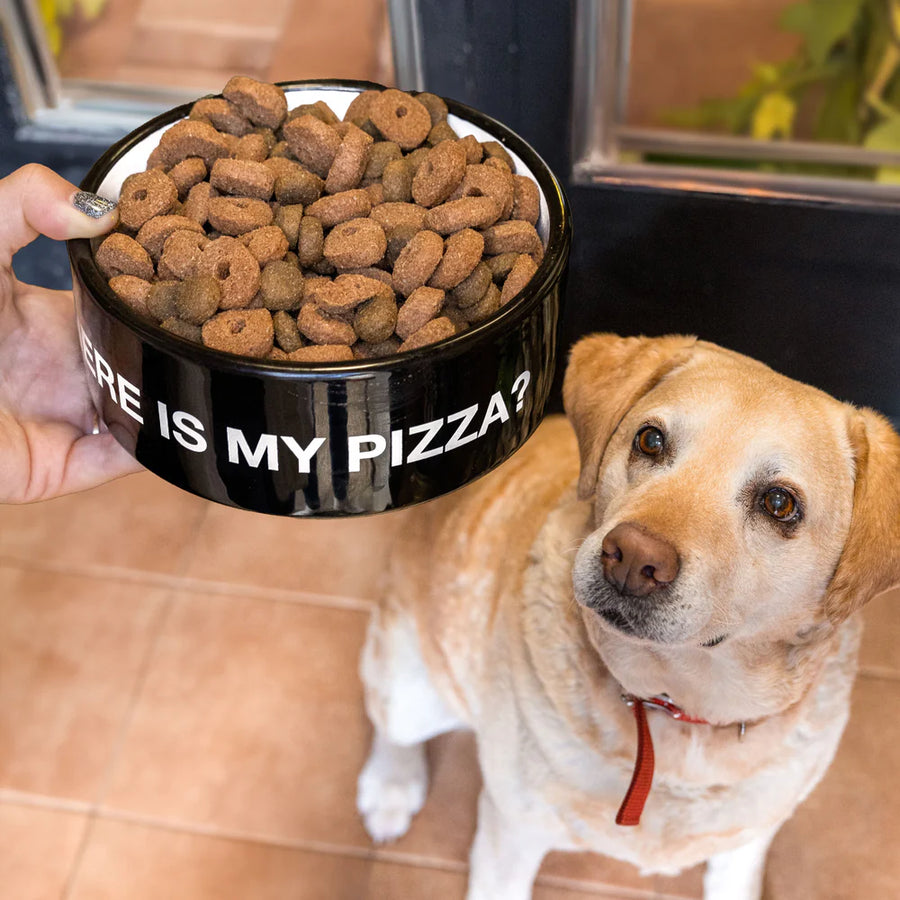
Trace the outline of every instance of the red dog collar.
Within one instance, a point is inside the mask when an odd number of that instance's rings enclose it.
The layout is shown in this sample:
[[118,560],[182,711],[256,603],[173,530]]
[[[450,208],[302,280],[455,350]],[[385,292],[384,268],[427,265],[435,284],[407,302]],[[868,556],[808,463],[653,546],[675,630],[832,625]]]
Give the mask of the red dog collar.
[[[638,826],[652,784],[655,760],[651,734],[646,716],[646,707],[663,711],[673,718],[683,722],[697,724],[710,724],[705,719],[689,716],[683,709],[672,703],[666,695],[647,698],[639,698],[629,694],[622,694],[622,700],[633,709],[637,728],[637,752],[632,780],[616,817],[616,824],[626,826]],[[739,734],[743,735],[743,725]]]

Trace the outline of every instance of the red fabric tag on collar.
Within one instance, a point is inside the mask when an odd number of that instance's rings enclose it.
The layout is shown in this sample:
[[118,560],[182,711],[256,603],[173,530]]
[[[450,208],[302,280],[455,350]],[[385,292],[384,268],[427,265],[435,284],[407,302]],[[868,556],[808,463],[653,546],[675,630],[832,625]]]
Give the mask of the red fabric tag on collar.
[[616,824],[624,826],[637,826],[640,822],[641,816],[652,785],[655,763],[655,757],[651,734],[646,715],[646,706],[661,709],[677,720],[697,724],[709,724],[706,720],[689,716],[680,708],[664,697],[655,697],[647,699],[638,698],[631,695],[623,695],[623,700],[631,706],[634,713],[637,731],[637,753],[631,782],[615,819]]

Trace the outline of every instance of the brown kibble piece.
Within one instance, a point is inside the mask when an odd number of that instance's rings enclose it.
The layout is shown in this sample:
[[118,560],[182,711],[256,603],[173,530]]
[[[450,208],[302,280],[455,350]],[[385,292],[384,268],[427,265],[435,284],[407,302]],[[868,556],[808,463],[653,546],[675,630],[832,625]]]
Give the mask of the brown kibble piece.
[[124,180],[119,199],[119,219],[121,224],[132,231],[136,231],[152,217],[168,213],[179,198],[178,187],[170,177],[158,169],[131,174]]
[[269,200],[273,194],[275,183],[275,177],[271,170],[261,162],[244,159],[223,159],[215,160],[210,173],[210,185],[221,193],[254,198],[261,200]]
[[429,92],[422,92],[415,95],[416,99],[428,110],[432,126],[436,125],[440,122],[446,121],[448,114],[448,108],[446,102],[439,96]]
[[219,307],[222,297],[220,285],[217,279],[211,275],[194,275],[185,278],[176,294],[176,315],[184,321],[199,326],[216,313]]
[[386,202],[375,207],[371,211],[370,216],[381,224],[386,233],[390,233],[399,226],[411,226],[420,231],[424,226],[425,208],[413,203],[391,202]]
[[454,193],[453,198],[486,196],[495,198],[500,205],[500,219],[508,218],[513,208],[514,200],[514,177],[510,173],[492,166],[482,165],[466,166],[465,175],[460,184],[458,190]]
[[159,276],[164,279],[183,279],[193,274],[199,262],[202,250],[208,242],[207,237],[201,231],[175,230],[167,237],[164,243],[158,266]]
[[210,348],[236,354],[258,358],[264,357],[271,351],[274,341],[274,330],[271,313],[266,309],[253,309],[249,310],[228,310],[220,313],[209,319],[202,327],[202,339],[204,344]]
[[[405,246],[420,229],[413,225],[407,224],[401,224],[392,229],[390,232],[386,232],[388,240],[387,251],[386,249],[385,259],[392,271],[397,259]],[[391,274],[387,273],[390,284]]]
[[120,232],[113,232],[105,238],[96,251],[95,258],[98,266],[108,279],[121,275],[131,275],[149,282],[154,276],[154,266],[149,254],[136,240]]
[[151,289],[151,282],[132,275],[124,274],[115,276],[109,279],[109,286],[122,301],[135,312],[142,315],[147,315],[146,305]]
[[385,340],[377,343],[372,343],[361,340],[352,346],[352,350],[354,358],[364,360],[381,358],[399,353],[400,341],[396,338],[390,337]]
[[158,260],[161,255],[166,241],[170,235],[177,231],[186,231],[202,233],[203,229],[196,221],[180,215],[161,215],[148,220],[141,228],[136,236],[136,240],[145,248],[153,260]]
[[269,142],[263,134],[254,132],[246,135],[240,138],[233,152],[233,156],[235,160],[242,160],[258,162],[263,162],[268,158],[270,150]]
[[425,140],[432,126],[430,114],[424,105],[407,93],[394,89],[387,89],[379,94],[371,103],[369,117],[374,124],[386,139],[395,142],[404,150],[412,150]]
[[208,220],[208,211],[209,201],[212,194],[212,187],[208,182],[202,181],[191,188],[183,205],[182,214],[199,225],[204,226]]
[[375,296],[358,307],[353,320],[353,327],[360,340],[369,343],[378,344],[390,339],[397,325],[398,309],[393,292],[388,286],[383,286]]
[[288,359],[293,362],[306,363],[339,362],[353,360],[353,354],[349,345],[343,344],[331,345],[327,344],[319,345],[315,344],[300,348],[288,354]]
[[453,336],[457,332],[450,318],[441,316],[430,321],[404,341],[399,348],[399,352],[407,352]]
[[483,298],[493,280],[489,266],[482,260],[476,266],[472,273],[452,290],[451,294],[453,299],[461,309],[474,305]]
[[223,236],[210,242],[202,252],[196,274],[208,274],[214,276],[219,282],[222,295],[220,305],[222,309],[233,309],[243,307],[251,302],[259,289],[260,277],[259,264],[247,248],[234,238]]
[[228,81],[223,91],[223,96],[240,110],[241,114],[255,124],[274,129],[281,125],[287,114],[287,102],[283,90],[274,84],[260,82],[245,76],[234,76]]
[[353,98],[348,107],[344,119],[346,121],[352,121],[358,125],[360,120],[364,121],[369,118],[371,105],[381,92],[373,89],[364,91]]
[[206,165],[202,159],[195,157],[190,157],[178,163],[169,170],[168,175],[175,185],[178,192],[179,199],[183,201],[187,198],[189,190],[206,179],[208,172]]
[[514,203],[510,218],[524,220],[536,226],[540,213],[540,193],[536,183],[526,176],[514,175]]
[[387,240],[383,229],[378,222],[370,218],[355,218],[337,224],[324,239],[323,255],[339,269],[363,267],[373,265],[381,260],[387,248]]
[[357,187],[361,181],[366,170],[369,150],[373,143],[372,137],[351,123],[347,123],[347,130],[335,155],[325,182],[325,191],[331,195]]
[[334,128],[312,115],[305,114],[286,123],[283,129],[283,134],[291,150],[301,163],[321,178],[325,179],[342,142],[340,136]]
[[252,124],[233,103],[221,97],[206,97],[194,102],[188,118],[208,122],[217,130],[241,137],[249,133],[252,129]]
[[301,220],[297,243],[297,255],[302,266],[309,268],[315,265],[323,259],[324,239],[324,231],[321,221],[314,216],[306,215]]
[[311,296],[321,309],[330,314],[341,315],[353,311],[363,303],[378,295],[388,293],[393,299],[393,292],[380,281],[359,274],[341,274],[332,282],[325,281],[315,285],[311,291]]
[[463,311],[470,323],[477,323],[486,319],[497,311],[500,306],[500,291],[496,284],[491,281],[485,294],[477,303],[472,306],[464,308]]
[[146,311],[155,321],[161,322],[176,315],[176,296],[181,282],[176,280],[163,280],[152,283],[146,302]]
[[368,216],[372,208],[371,201],[365,189],[353,189],[338,193],[324,196],[308,206],[306,210],[307,214],[317,217],[325,228],[330,228],[342,222],[352,219]]
[[503,306],[517,296],[530,281],[536,272],[538,267],[529,255],[521,254],[517,258],[503,284],[499,305]]
[[289,353],[302,347],[303,343],[295,317],[283,310],[279,310],[273,313],[273,322],[275,341],[282,351]]
[[161,322],[160,327],[164,330],[186,340],[196,343],[202,343],[202,335],[201,328],[183,321],[173,316]]
[[393,269],[392,280],[395,291],[403,296],[408,296],[417,288],[427,283],[437,267],[443,254],[444,243],[439,234],[432,231],[424,230],[416,233],[399,254]]
[[303,115],[309,114],[319,119],[326,124],[331,125],[337,125],[341,121],[331,108],[322,99],[310,104],[301,104],[288,112],[288,119],[298,118]]
[[446,202],[426,211],[424,218],[424,227],[445,235],[466,228],[484,228],[496,222],[502,209],[496,198],[472,196]]
[[507,252],[486,258],[485,262],[490,270],[492,278],[495,282],[502,283],[509,273],[516,260],[520,254],[513,252]]
[[403,339],[407,339],[438,315],[445,301],[445,291],[425,286],[415,289],[399,309],[395,329],[398,336]]
[[247,247],[258,262],[262,266],[276,260],[282,260],[288,250],[288,240],[284,232],[278,225],[269,225],[246,233],[239,239]]
[[319,344],[344,344],[349,345],[355,342],[356,335],[351,325],[341,319],[329,316],[314,303],[307,303],[302,307],[298,316],[298,328],[303,335],[314,343]]
[[444,142],[458,140],[458,135],[446,120],[433,125],[426,139],[428,145],[433,147]]
[[230,156],[230,136],[220,132],[207,122],[187,119],[177,122],[162,134],[158,148],[160,158],[168,169],[188,157],[200,157],[209,169],[217,158]]
[[480,163],[483,157],[483,149],[479,141],[472,135],[466,135],[460,139],[460,143],[463,147],[466,153],[467,161],[467,165],[474,165]]
[[288,247],[295,250],[297,247],[301,221],[303,217],[304,207],[300,204],[289,204],[287,205],[280,205],[274,215],[274,222],[282,231],[288,243]]
[[370,147],[366,169],[363,176],[366,181],[372,181],[382,178],[386,166],[391,162],[402,160],[404,155],[398,144],[392,141],[377,141]]
[[482,142],[483,150],[486,158],[492,158],[499,159],[511,172],[515,173],[515,162],[503,145],[496,141]]
[[405,160],[399,159],[390,161],[384,168],[381,185],[383,197],[381,202],[409,202],[412,198],[412,191],[413,175],[410,167]]
[[426,207],[433,207],[447,200],[456,189],[466,173],[466,157],[465,150],[456,140],[442,142],[433,148],[425,158],[412,180],[412,195],[415,202]]
[[244,197],[220,197],[210,197],[208,205],[208,220],[210,225],[222,234],[234,236],[241,235],[258,228],[271,224],[273,219],[272,208],[263,200]]
[[467,228],[456,232],[446,239],[442,259],[428,282],[429,286],[450,291],[471,274],[482,258],[484,249],[484,239],[479,232]]
[[259,289],[263,299],[264,306],[271,310],[290,310],[299,308],[303,300],[305,281],[300,270],[289,262],[282,260],[275,260],[264,267],[261,273]]
[[525,253],[531,253],[542,248],[542,242],[534,226],[524,220],[512,220],[494,225],[484,230],[485,252],[490,255],[494,255],[508,252]]

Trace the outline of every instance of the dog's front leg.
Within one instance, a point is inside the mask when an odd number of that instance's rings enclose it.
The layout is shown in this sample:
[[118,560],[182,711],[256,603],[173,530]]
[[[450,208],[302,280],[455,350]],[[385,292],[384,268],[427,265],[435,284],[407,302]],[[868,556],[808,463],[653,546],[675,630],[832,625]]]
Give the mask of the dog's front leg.
[[761,900],[766,856],[775,833],[773,830],[738,848],[712,856],[708,861],[704,879],[704,900]]
[[528,900],[532,895],[532,886],[544,856],[554,846],[548,833],[533,830],[520,820],[504,816],[491,799],[486,791],[482,790],[479,799],[477,829],[470,855],[470,870],[467,900]]

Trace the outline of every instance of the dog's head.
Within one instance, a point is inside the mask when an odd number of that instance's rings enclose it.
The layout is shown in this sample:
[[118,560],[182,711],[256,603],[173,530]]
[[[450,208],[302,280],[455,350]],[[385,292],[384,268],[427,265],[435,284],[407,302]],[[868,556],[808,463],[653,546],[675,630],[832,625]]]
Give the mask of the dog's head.
[[619,636],[671,645],[714,646],[730,638],[762,636],[791,642],[817,626],[839,623],[874,595],[900,582],[900,439],[883,416],[842,403],[813,388],[781,376],[759,362],[690,337],[634,338],[595,334],[574,346],[564,385],[565,408],[577,434],[581,460],[579,495],[594,504],[594,529],[578,551],[573,575],[577,602],[598,614],[603,629]]

